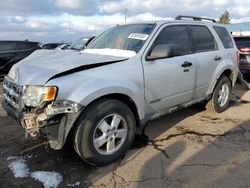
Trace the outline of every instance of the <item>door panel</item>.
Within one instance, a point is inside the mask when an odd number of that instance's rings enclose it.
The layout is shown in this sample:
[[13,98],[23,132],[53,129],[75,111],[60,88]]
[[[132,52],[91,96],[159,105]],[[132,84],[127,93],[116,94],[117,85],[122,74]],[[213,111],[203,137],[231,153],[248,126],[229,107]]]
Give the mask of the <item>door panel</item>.
[[195,96],[196,98],[200,98],[204,97],[208,88],[209,84],[210,83],[214,72],[219,63],[221,62],[223,57],[221,55],[217,45],[214,37],[210,31],[206,26],[202,25],[190,25],[189,28],[191,38],[192,42],[192,48],[195,54],[194,55],[196,56],[198,69],[196,82],[195,85]]
[[[196,93],[196,97],[200,98],[205,96],[206,93],[208,89],[210,83],[212,79],[213,74],[215,71],[218,65],[222,62],[222,57],[219,52],[220,51],[213,51],[209,52],[205,52],[197,54],[196,55],[197,62],[199,66],[197,77]],[[221,59],[219,60],[215,60],[216,58],[217,57],[221,57]]]
[[[158,45],[166,45],[170,47],[173,52],[173,56],[168,58],[154,60],[152,61],[144,61],[143,64],[144,68],[145,86],[145,96],[146,100],[150,103],[151,107],[154,111],[161,111],[165,109],[170,108],[182,103],[190,101],[192,99],[194,92],[194,81],[196,72],[196,59],[190,53],[190,46],[189,37],[188,33],[187,26],[183,25],[173,25],[164,27],[160,30],[158,35],[155,39],[148,53],[149,56],[154,47]],[[183,67],[183,63],[187,62],[192,66],[187,67]]]
[[[194,92],[194,81],[196,72],[196,61],[194,57],[190,55],[185,55],[187,56],[182,56],[145,62],[144,64],[145,84],[145,94],[146,98],[150,103],[152,108],[157,111],[172,107],[182,103],[187,102],[192,99]],[[183,68],[182,65],[185,61],[191,62],[193,65],[189,68]]]

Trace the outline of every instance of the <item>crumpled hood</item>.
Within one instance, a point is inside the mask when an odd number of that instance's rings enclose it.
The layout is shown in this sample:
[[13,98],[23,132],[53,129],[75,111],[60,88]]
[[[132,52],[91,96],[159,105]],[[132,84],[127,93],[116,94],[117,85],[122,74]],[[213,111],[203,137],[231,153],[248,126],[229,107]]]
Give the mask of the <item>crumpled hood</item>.
[[52,77],[61,73],[66,72],[79,67],[83,67],[91,65],[96,65],[105,63],[112,62],[122,61],[128,59],[127,57],[119,57],[104,55],[81,53],[73,51],[44,50],[37,50],[29,56],[13,66],[8,75],[11,79],[15,80],[18,84],[23,85],[43,85]]

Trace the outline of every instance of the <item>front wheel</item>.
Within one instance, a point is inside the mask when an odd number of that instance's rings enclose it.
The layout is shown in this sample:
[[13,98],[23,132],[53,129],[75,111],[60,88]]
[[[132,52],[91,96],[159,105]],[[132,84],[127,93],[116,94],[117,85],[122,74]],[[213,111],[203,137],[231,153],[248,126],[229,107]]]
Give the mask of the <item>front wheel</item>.
[[124,155],[131,145],[133,141],[135,134],[135,130],[136,124],[134,116],[132,112],[128,106],[121,101],[108,99],[104,99],[95,102],[88,107],[78,122],[75,133],[74,138],[74,147],[76,151],[80,156],[84,160],[91,164],[101,166],[108,164],[120,158]]
[[218,81],[213,92],[211,99],[207,102],[206,107],[207,110],[211,112],[214,112],[219,113],[224,111],[228,106],[232,90],[231,82],[230,81],[228,77],[224,76],[222,76]]

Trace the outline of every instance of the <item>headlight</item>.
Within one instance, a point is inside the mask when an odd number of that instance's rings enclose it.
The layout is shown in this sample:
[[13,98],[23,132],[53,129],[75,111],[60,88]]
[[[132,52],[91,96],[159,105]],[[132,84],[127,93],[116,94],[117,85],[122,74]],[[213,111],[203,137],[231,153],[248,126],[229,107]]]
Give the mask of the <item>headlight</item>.
[[40,106],[43,102],[46,102],[55,100],[57,93],[57,87],[53,86],[48,87],[44,86],[26,86],[24,90],[24,94],[23,101],[26,106],[32,107],[36,107]]

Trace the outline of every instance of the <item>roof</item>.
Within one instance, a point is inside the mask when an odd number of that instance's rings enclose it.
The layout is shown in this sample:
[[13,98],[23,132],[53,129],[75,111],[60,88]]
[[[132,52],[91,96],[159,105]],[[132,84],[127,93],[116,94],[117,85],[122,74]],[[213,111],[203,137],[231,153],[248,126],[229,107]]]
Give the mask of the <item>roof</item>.
[[126,24],[125,25],[143,24],[155,24],[160,25],[168,23],[184,23],[182,24],[186,23],[185,24],[187,23],[192,24],[192,23],[194,24],[199,23],[207,25],[216,25],[225,26],[221,24],[208,21],[203,21],[193,20],[183,19],[181,20],[160,20],[148,21],[138,22],[134,23]]
[[243,23],[237,23],[229,24],[225,25],[227,29],[231,32],[237,32],[246,31],[250,31],[250,22],[247,22]]
[[18,42],[31,43],[37,43],[39,42],[32,41],[28,41],[14,40],[0,40],[0,42]]

